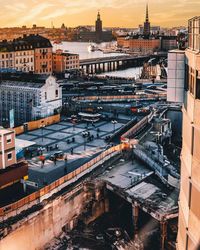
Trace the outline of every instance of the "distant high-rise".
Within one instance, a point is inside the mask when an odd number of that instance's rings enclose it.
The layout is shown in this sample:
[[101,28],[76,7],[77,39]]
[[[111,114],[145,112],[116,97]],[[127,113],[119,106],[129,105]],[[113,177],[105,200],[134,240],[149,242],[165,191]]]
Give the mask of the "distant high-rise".
[[143,35],[148,36],[150,35],[150,25],[149,18],[148,7],[148,3],[146,6],[146,18],[144,24]]
[[95,22],[95,31],[91,31],[87,30],[83,31],[80,32],[80,37],[81,41],[96,42],[98,43],[103,42],[108,42],[113,40],[113,38],[112,31],[110,30],[103,31],[102,24],[102,22],[99,11],[98,10],[97,18]]

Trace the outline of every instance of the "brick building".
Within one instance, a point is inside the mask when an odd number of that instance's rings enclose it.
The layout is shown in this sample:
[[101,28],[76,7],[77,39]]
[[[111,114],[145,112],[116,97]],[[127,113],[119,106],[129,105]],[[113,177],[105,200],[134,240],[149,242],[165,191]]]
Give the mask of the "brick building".
[[124,37],[117,37],[117,43],[119,47],[122,47],[130,49],[132,51],[139,52],[152,53],[152,52],[160,50],[161,43],[159,38],[148,38],[148,39],[141,37],[137,36],[133,37],[126,37],[122,36]]
[[53,54],[53,72],[57,73],[61,73],[65,72],[69,70],[79,69],[80,67],[79,56],[78,54],[74,54],[66,52],[61,51],[63,50],[58,50],[54,53]]

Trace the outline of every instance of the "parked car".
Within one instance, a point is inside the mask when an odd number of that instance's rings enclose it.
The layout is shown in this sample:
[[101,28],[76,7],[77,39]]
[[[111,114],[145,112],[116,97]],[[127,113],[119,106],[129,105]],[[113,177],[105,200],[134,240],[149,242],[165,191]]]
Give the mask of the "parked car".
[[56,159],[60,159],[63,158],[64,154],[62,151],[60,151],[53,153],[50,157],[49,159],[52,160]]

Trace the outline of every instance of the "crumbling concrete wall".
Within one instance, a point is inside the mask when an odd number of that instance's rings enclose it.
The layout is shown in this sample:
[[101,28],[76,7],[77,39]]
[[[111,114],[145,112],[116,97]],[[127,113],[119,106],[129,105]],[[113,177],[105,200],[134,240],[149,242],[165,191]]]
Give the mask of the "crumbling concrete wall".
[[[64,195],[58,197],[51,201],[48,201],[46,205],[40,210],[30,215],[14,224],[7,229],[7,234],[0,242],[0,250],[36,250],[43,249],[44,245],[46,244],[61,233],[64,226],[68,229],[71,229],[76,226],[78,220],[82,214],[87,213],[86,220],[89,221],[96,219],[100,215],[106,211],[107,205],[104,205],[104,199],[103,195],[104,189],[103,185],[94,185],[90,186],[88,183],[83,185],[71,192]],[[94,205],[88,205],[95,201]]]

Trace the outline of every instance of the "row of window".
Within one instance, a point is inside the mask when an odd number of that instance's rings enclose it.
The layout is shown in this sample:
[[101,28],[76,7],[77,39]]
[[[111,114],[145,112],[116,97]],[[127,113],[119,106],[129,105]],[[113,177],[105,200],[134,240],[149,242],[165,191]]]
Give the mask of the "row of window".
[[20,56],[33,55],[34,53],[34,51],[24,51],[22,52],[18,52],[14,53],[17,55],[15,56]]
[[1,63],[0,61],[0,66],[1,68],[8,67],[13,67],[12,61],[2,61]]
[[38,56],[36,55],[37,60],[38,58],[41,59],[47,59],[51,60],[52,56],[51,58],[51,55],[47,56],[49,55],[42,55]]
[[185,77],[185,90],[190,92],[193,96],[195,96],[196,99],[200,99],[200,71],[195,70],[187,65],[186,64]]
[[12,58],[12,53],[5,54],[1,54],[0,52],[0,58],[3,59]]
[[17,58],[16,60],[16,64],[28,63],[31,62],[32,64],[33,60],[33,57],[29,57],[31,58],[23,58],[22,60],[22,58],[18,60]]
[[34,71],[37,73],[50,73],[51,72],[51,68],[47,69],[49,68],[44,68],[42,69]]

